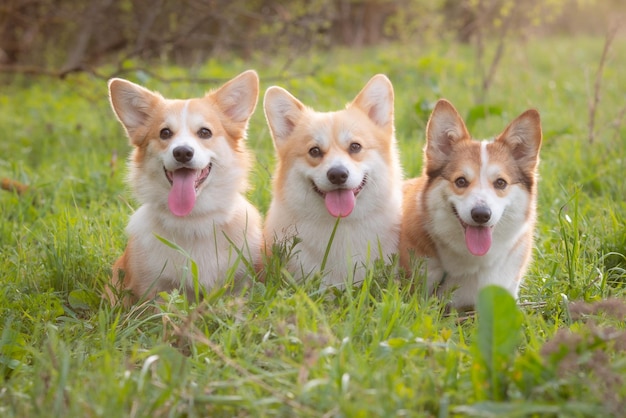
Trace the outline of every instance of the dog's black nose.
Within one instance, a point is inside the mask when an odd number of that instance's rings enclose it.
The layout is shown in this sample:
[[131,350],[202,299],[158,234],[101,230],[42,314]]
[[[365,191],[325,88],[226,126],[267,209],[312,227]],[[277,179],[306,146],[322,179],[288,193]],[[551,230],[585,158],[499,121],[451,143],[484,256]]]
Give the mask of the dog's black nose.
[[327,178],[331,183],[336,185],[340,185],[345,183],[349,176],[349,172],[345,167],[341,166],[337,166],[329,169],[327,173]]
[[186,146],[179,146],[173,149],[173,155],[177,162],[186,163],[190,161],[193,158],[194,154],[194,149],[189,146],[184,145]]
[[477,206],[472,209],[471,212],[472,219],[479,224],[482,224],[486,223],[490,220],[491,216],[491,211],[489,207],[483,206]]

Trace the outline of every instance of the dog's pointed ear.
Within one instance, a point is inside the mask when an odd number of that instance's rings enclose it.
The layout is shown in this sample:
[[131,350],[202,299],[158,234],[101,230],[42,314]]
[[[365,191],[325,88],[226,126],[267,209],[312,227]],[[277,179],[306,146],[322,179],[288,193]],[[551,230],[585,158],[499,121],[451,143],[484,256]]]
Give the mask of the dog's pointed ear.
[[349,107],[356,106],[366,113],[371,120],[377,125],[383,128],[389,129],[393,129],[394,113],[394,93],[392,84],[388,78],[382,74],[377,74],[369,80],[369,81],[350,104]]
[[512,150],[512,154],[519,164],[529,170],[534,170],[538,162],[539,151],[542,143],[542,132],[539,111],[531,109],[523,113],[510,123],[502,133],[497,137],[495,141],[504,143]]
[[264,108],[266,119],[276,146],[280,146],[289,136],[293,131],[301,116],[307,109],[305,105],[284,89],[276,86],[273,86],[267,89],[264,98]]
[[259,90],[259,78],[257,74],[254,70],[248,70],[235,77],[216,90],[207,95],[215,98],[218,105],[224,114],[233,122],[247,124],[255,109],[258,100]]
[[149,123],[150,118],[155,109],[164,100],[162,96],[143,87],[126,80],[118,78],[114,78],[108,81],[109,96],[111,105],[118,119],[124,127],[131,142],[135,145],[139,145],[142,139],[141,135],[137,135],[141,129],[146,127]]
[[452,104],[448,101],[444,99],[440,99],[436,104],[427,123],[426,132],[426,137],[427,141],[425,151],[426,156],[428,163],[437,163],[445,159],[450,153],[455,143],[459,141],[472,139],[461,116]]

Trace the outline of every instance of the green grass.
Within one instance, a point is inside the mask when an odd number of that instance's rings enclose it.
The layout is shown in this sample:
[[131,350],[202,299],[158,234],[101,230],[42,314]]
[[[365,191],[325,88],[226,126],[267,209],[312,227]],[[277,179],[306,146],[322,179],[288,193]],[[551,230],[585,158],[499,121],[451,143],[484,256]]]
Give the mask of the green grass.
[[[105,80],[77,74],[64,81],[20,78],[0,88],[0,175],[30,184],[34,190],[23,196],[0,191],[0,414],[4,417],[45,416],[189,416],[385,416],[622,416],[626,397],[626,333],[624,329],[626,265],[626,181],[626,120],[617,120],[624,107],[626,41],[617,39],[605,69],[594,144],[587,142],[587,105],[602,47],[602,39],[536,39],[509,46],[486,102],[494,114],[474,119],[469,130],[477,137],[491,137],[529,106],[541,112],[545,137],[540,166],[539,220],[534,261],[521,291],[521,308],[492,288],[482,294],[478,317],[460,318],[458,313],[445,314],[444,303],[424,295],[418,278],[415,293],[395,277],[395,264],[376,266],[362,287],[330,295],[320,294],[316,282],[294,285],[274,259],[266,283],[258,283],[245,295],[229,295],[217,290],[198,305],[174,293],[163,301],[126,310],[101,303],[99,294],[125,244],[124,226],[135,204],[124,182],[124,161],[130,148],[107,102]],[[471,49],[464,46],[443,43],[431,45],[391,46],[355,51],[344,50],[300,58],[284,73],[281,61],[223,59],[192,70],[195,77],[227,79],[248,68],[258,69],[263,89],[277,83],[317,110],[334,110],[351,100],[373,74],[386,73],[394,84],[396,95],[396,128],[406,177],[420,174],[425,122],[437,98],[449,98],[464,116],[473,111],[478,83]],[[249,199],[264,212],[270,202],[270,181],[274,162],[272,144],[259,102],[249,130],[249,145],[256,159]],[[199,95],[216,84],[165,83],[136,72],[126,76],[170,97]],[[160,68],[165,77],[190,74],[181,68]]]

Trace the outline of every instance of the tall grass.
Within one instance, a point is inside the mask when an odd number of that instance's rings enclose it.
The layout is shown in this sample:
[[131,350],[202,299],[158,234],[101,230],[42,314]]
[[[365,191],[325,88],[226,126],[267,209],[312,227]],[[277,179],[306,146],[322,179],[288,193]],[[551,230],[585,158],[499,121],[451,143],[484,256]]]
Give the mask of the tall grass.
[[[443,302],[425,295],[419,276],[408,282],[396,277],[396,259],[371,267],[362,286],[329,293],[319,291],[319,279],[296,285],[278,256],[267,260],[267,277],[244,293],[215,291],[197,303],[175,292],[126,310],[100,302],[100,292],[125,244],[124,227],[135,204],[125,184],[124,160],[130,148],[108,106],[105,81],[78,74],[65,81],[22,78],[0,89],[0,125],[4,134],[0,146],[0,177],[9,177],[32,186],[26,195],[0,192],[0,415],[5,416],[513,416],[619,416],[626,394],[621,379],[625,371],[624,293],[626,261],[625,153],[625,128],[617,118],[624,101],[626,43],[618,37],[604,66],[603,95],[597,107],[594,145],[585,140],[588,92],[602,49],[602,39],[533,39],[517,45],[504,57],[486,102],[492,113],[475,113],[470,129],[477,138],[494,136],[527,107],[539,109],[544,129],[535,260],[522,287],[519,308],[490,290],[480,305],[478,317],[447,313]],[[425,123],[433,103],[442,96],[452,101],[464,116],[472,113],[474,88],[478,81],[472,51],[461,45],[442,43],[433,45],[389,46],[364,50],[342,50],[299,59],[285,72],[279,58],[213,61],[193,71],[198,76],[228,79],[246,68],[257,68],[265,90],[268,77],[282,76],[278,83],[318,110],[335,110],[350,100],[374,73],[387,73],[395,87],[395,127],[406,177],[420,174]],[[250,125],[248,143],[256,158],[249,197],[264,213],[268,208],[274,160],[271,141],[260,103]],[[211,87],[192,83],[165,83],[138,73],[131,78],[172,98],[199,95]],[[161,74],[186,74],[185,68],[159,68]],[[504,347],[488,343],[505,340]]]

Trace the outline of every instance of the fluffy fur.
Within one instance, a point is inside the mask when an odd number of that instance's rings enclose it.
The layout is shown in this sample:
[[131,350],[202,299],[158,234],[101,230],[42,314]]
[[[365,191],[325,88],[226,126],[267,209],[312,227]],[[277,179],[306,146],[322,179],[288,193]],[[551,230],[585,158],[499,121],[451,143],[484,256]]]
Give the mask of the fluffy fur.
[[297,236],[298,242],[288,263],[289,268],[300,280],[320,271],[326,250],[337,222],[337,228],[323,273],[323,286],[339,286],[363,281],[366,264],[380,258],[385,259],[397,251],[401,213],[401,173],[394,134],[393,111],[393,87],[385,75],[375,75],[344,110],[321,113],[307,107],[285,90],[276,86],[268,88],[264,100],[265,115],[271,131],[278,159],[273,181],[273,198],[266,219],[264,234],[268,250],[275,244],[289,244]]
[[150,298],[160,291],[181,288],[190,294],[192,287],[188,257],[159,240],[157,236],[179,245],[197,264],[200,285],[209,290],[222,284],[231,269],[235,269],[235,280],[242,280],[247,274],[246,263],[241,261],[240,256],[258,264],[262,245],[261,220],[259,213],[244,197],[250,163],[244,143],[248,122],[256,106],[259,90],[258,75],[248,70],[202,98],[171,100],[126,80],[113,79],[108,82],[112,108],[123,126],[134,149],[130,157],[128,182],[141,206],[131,217],[127,229],[129,239],[126,249],[113,267],[112,287],[105,292],[112,303],[121,290],[130,290],[126,304],[134,302],[141,297]]
[[537,183],[536,171],[542,138],[539,113],[535,110],[528,110],[510,123],[506,129],[491,142],[473,140],[458,112],[448,101],[440,100],[434,109],[427,125],[427,141],[424,152],[424,170],[422,176],[405,182],[402,229],[400,241],[400,257],[402,266],[407,270],[412,270],[411,260],[414,256],[427,257],[427,284],[429,292],[453,291],[451,305],[457,309],[474,306],[479,289],[489,284],[501,285],[517,298],[519,286],[531,257],[535,222]]

